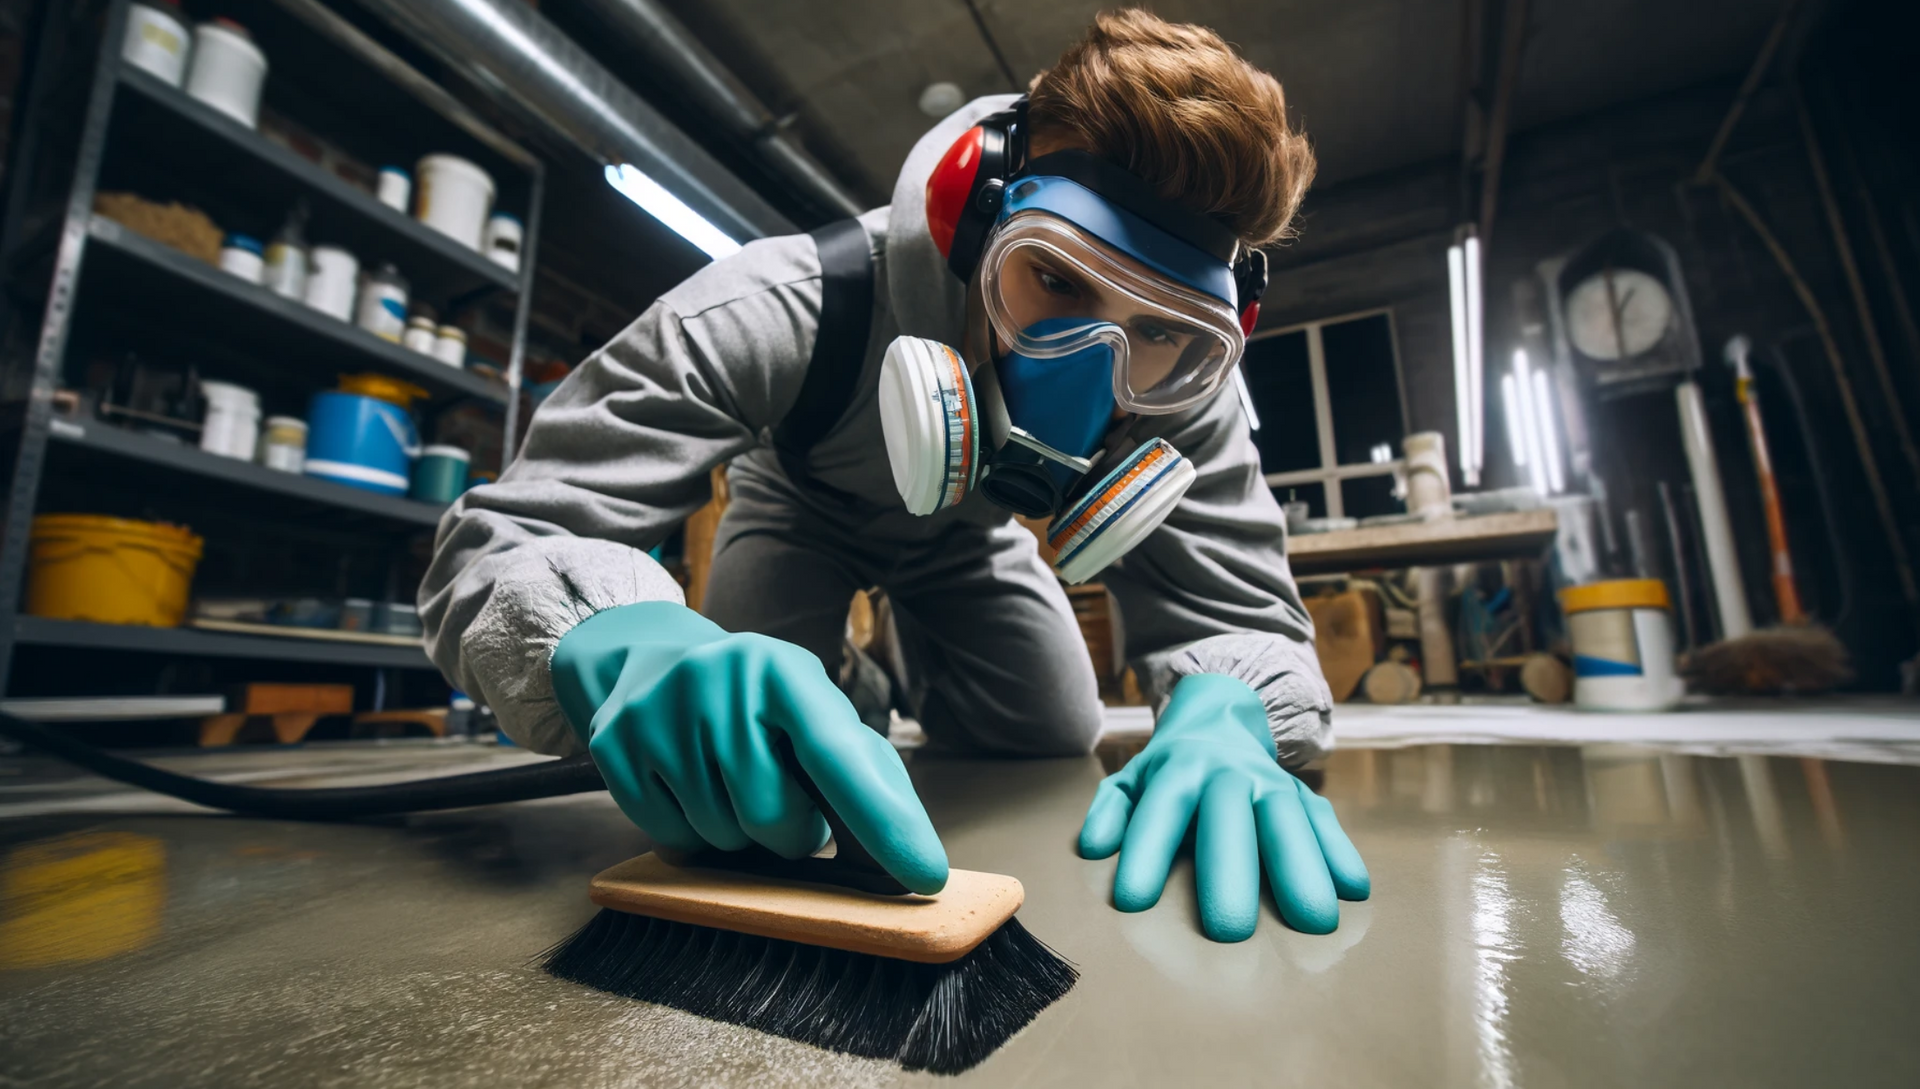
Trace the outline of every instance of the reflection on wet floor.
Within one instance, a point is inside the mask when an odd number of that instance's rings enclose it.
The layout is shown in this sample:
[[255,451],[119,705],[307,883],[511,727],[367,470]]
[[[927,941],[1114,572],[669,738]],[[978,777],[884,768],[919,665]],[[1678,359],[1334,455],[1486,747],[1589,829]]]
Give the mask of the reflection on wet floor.
[[[1029,891],[1023,921],[1083,969],[1083,985],[970,1077],[984,1084],[1270,1084],[1275,1070],[1304,1085],[1920,1084],[1910,1013],[1920,995],[1920,947],[1913,937],[1920,768],[1770,757],[1716,758],[1618,746],[1430,746],[1337,752],[1322,784],[1374,873],[1375,899],[1343,906],[1341,929],[1324,938],[1286,932],[1269,906],[1253,941],[1222,947],[1196,934],[1190,870],[1183,864],[1158,909],[1124,916],[1107,904],[1113,863],[1078,860],[1072,840],[1101,769],[1095,760],[991,762],[912,758],[914,776],[957,865],[1018,875]],[[921,1077],[583,990],[540,976],[530,959],[587,918],[586,877],[645,845],[602,795],[329,827],[206,815],[16,761],[0,790],[0,962],[0,1047],[8,1083],[44,1085],[891,1085]],[[208,767],[257,782],[439,773],[520,757],[488,749],[315,747],[223,757]]]

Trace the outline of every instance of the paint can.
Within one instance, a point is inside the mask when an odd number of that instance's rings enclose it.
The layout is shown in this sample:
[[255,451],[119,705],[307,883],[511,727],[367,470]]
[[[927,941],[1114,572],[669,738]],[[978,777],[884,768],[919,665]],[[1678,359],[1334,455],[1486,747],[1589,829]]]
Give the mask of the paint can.
[[308,415],[309,434],[303,471],[306,475],[389,495],[404,495],[408,490],[412,460],[419,455],[418,437],[411,417],[402,407],[376,397],[344,391],[327,391],[314,395]]
[[1579,709],[1606,711],[1654,711],[1672,708],[1684,694],[1684,685],[1674,670],[1674,647],[1669,598],[1664,582],[1658,579],[1625,579],[1598,582],[1561,589],[1559,598],[1567,619],[1574,658],[1574,700]]
[[438,330],[432,354],[442,362],[457,367],[464,367],[467,348],[467,338],[464,331],[453,325],[441,325]]
[[437,327],[433,319],[424,315],[416,315],[409,318],[402,342],[405,347],[416,352],[430,356],[434,355],[437,338]]
[[481,249],[483,234],[495,194],[493,181],[485,171],[474,163],[452,155],[436,154],[424,157],[415,165],[419,188],[416,216],[420,222],[476,250]]
[[191,581],[202,553],[203,539],[182,526],[86,514],[48,514],[36,516],[31,522],[25,611],[31,615],[56,619],[162,627],[177,627],[185,617]]
[[414,468],[410,497],[420,501],[443,504],[452,502],[465,490],[470,462],[469,452],[461,447],[447,445],[432,445],[424,448],[421,458]]
[[204,379],[199,384],[208,404],[201,431],[200,448],[204,451],[224,457],[250,461],[254,459],[261,411],[258,395],[255,391],[234,384]]
[[306,422],[297,418],[285,416],[267,417],[259,448],[259,462],[267,468],[297,474],[303,471],[308,429]]
[[358,267],[358,259],[344,249],[332,246],[315,246],[310,255],[310,271],[305,290],[305,300],[308,306],[343,321],[350,321],[353,315]]
[[406,328],[408,293],[408,284],[393,264],[387,263],[366,277],[361,287],[356,315],[358,325],[384,340],[399,343]]
[[262,86],[268,67],[266,59],[243,26],[229,19],[218,18],[195,28],[191,63],[185,86],[186,93],[251,128],[256,127]]
[[344,631],[367,632],[372,630],[374,621],[375,605],[371,598],[344,598],[338,624],[339,629]]
[[399,166],[388,165],[381,168],[378,175],[377,190],[377,199],[383,204],[404,214],[409,213],[412,187],[411,175]]
[[172,87],[180,88],[186,72],[189,49],[189,33],[181,18],[177,0],[153,0],[149,3],[134,3],[129,6],[122,51],[123,61],[152,75]]
[[229,234],[224,241],[220,256],[220,268],[250,283],[261,284],[265,277],[264,248],[258,239],[243,234]]
[[493,262],[509,270],[518,271],[520,264],[524,233],[522,225],[516,217],[506,213],[495,213],[488,219],[484,235],[483,253]]

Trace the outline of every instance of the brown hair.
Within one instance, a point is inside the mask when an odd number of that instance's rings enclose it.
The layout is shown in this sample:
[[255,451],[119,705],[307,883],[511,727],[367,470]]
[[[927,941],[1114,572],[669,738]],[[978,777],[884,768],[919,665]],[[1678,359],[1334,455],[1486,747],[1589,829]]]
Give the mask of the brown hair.
[[1220,218],[1250,243],[1261,244],[1284,238],[1316,167],[1306,136],[1288,127],[1283,89],[1272,76],[1244,60],[1211,29],[1169,22],[1141,9],[1099,13],[1084,39],[1071,46],[1053,67],[1037,75],[1030,86],[1030,115],[1035,142],[1077,144],[1143,178],[1164,198]]

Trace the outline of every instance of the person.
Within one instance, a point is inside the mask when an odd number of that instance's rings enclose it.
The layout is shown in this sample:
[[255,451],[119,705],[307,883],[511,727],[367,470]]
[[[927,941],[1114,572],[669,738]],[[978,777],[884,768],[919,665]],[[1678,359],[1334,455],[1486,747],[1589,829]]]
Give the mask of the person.
[[[933,747],[1014,758],[1087,754],[1102,727],[1096,680],[1061,582],[1099,576],[1120,608],[1128,657],[1159,710],[1152,741],[1093,797],[1078,845],[1085,858],[1119,856],[1112,903],[1126,912],[1151,908],[1191,827],[1203,930],[1218,941],[1244,940],[1256,930],[1263,866],[1284,921],[1314,934],[1337,926],[1338,900],[1367,897],[1369,875],[1328,805],[1288,772],[1329,747],[1331,701],[1284,551],[1284,520],[1264,480],[1232,379],[1266,279],[1260,245],[1283,238],[1314,169],[1306,138],[1289,126],[1281,87],[1209,31],[1132,10],[1106,14],[1021,96],[982,97],[940,122],[911,149],[889,205],[814,234],[758,240],[677,285],[566,379],[532,418],[523,451],[498,481],[466,492],[443,520],[419,599],[431,657],[457,687],[484,701],[516,742],[543,753],[590,752],[620,808],[658,844],[679,850],[765,848],[792,859],[818,851],[829,836],[820,812],[782,761],[782,742],[855,838],[908,890],[936,892],[947,878],[946,855],[891,743],[863,723],[835,682],[851,595],[877,585],[891,601],[908,703]],[[726,462],[729,486],[701,616],[648,551],[709,499],[709,470]],[[1050,518],[1054,566],[1009,511]]]

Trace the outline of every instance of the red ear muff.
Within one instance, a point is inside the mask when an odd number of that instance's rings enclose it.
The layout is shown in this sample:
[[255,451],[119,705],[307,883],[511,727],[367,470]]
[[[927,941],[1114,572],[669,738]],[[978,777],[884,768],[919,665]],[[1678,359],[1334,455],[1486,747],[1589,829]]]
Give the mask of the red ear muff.
[[930,175],[926,190],[926,215],[931,236],[943,258],[951,257],[955,234],[964,213],[970,204],[983,157],[984,127],[976,126],[965,133],[949,148]]
[[1257,301],[1248,304],[1240,313],[1239,322],[1244,336],[1251,337],[1258,321],[1260,305]]

